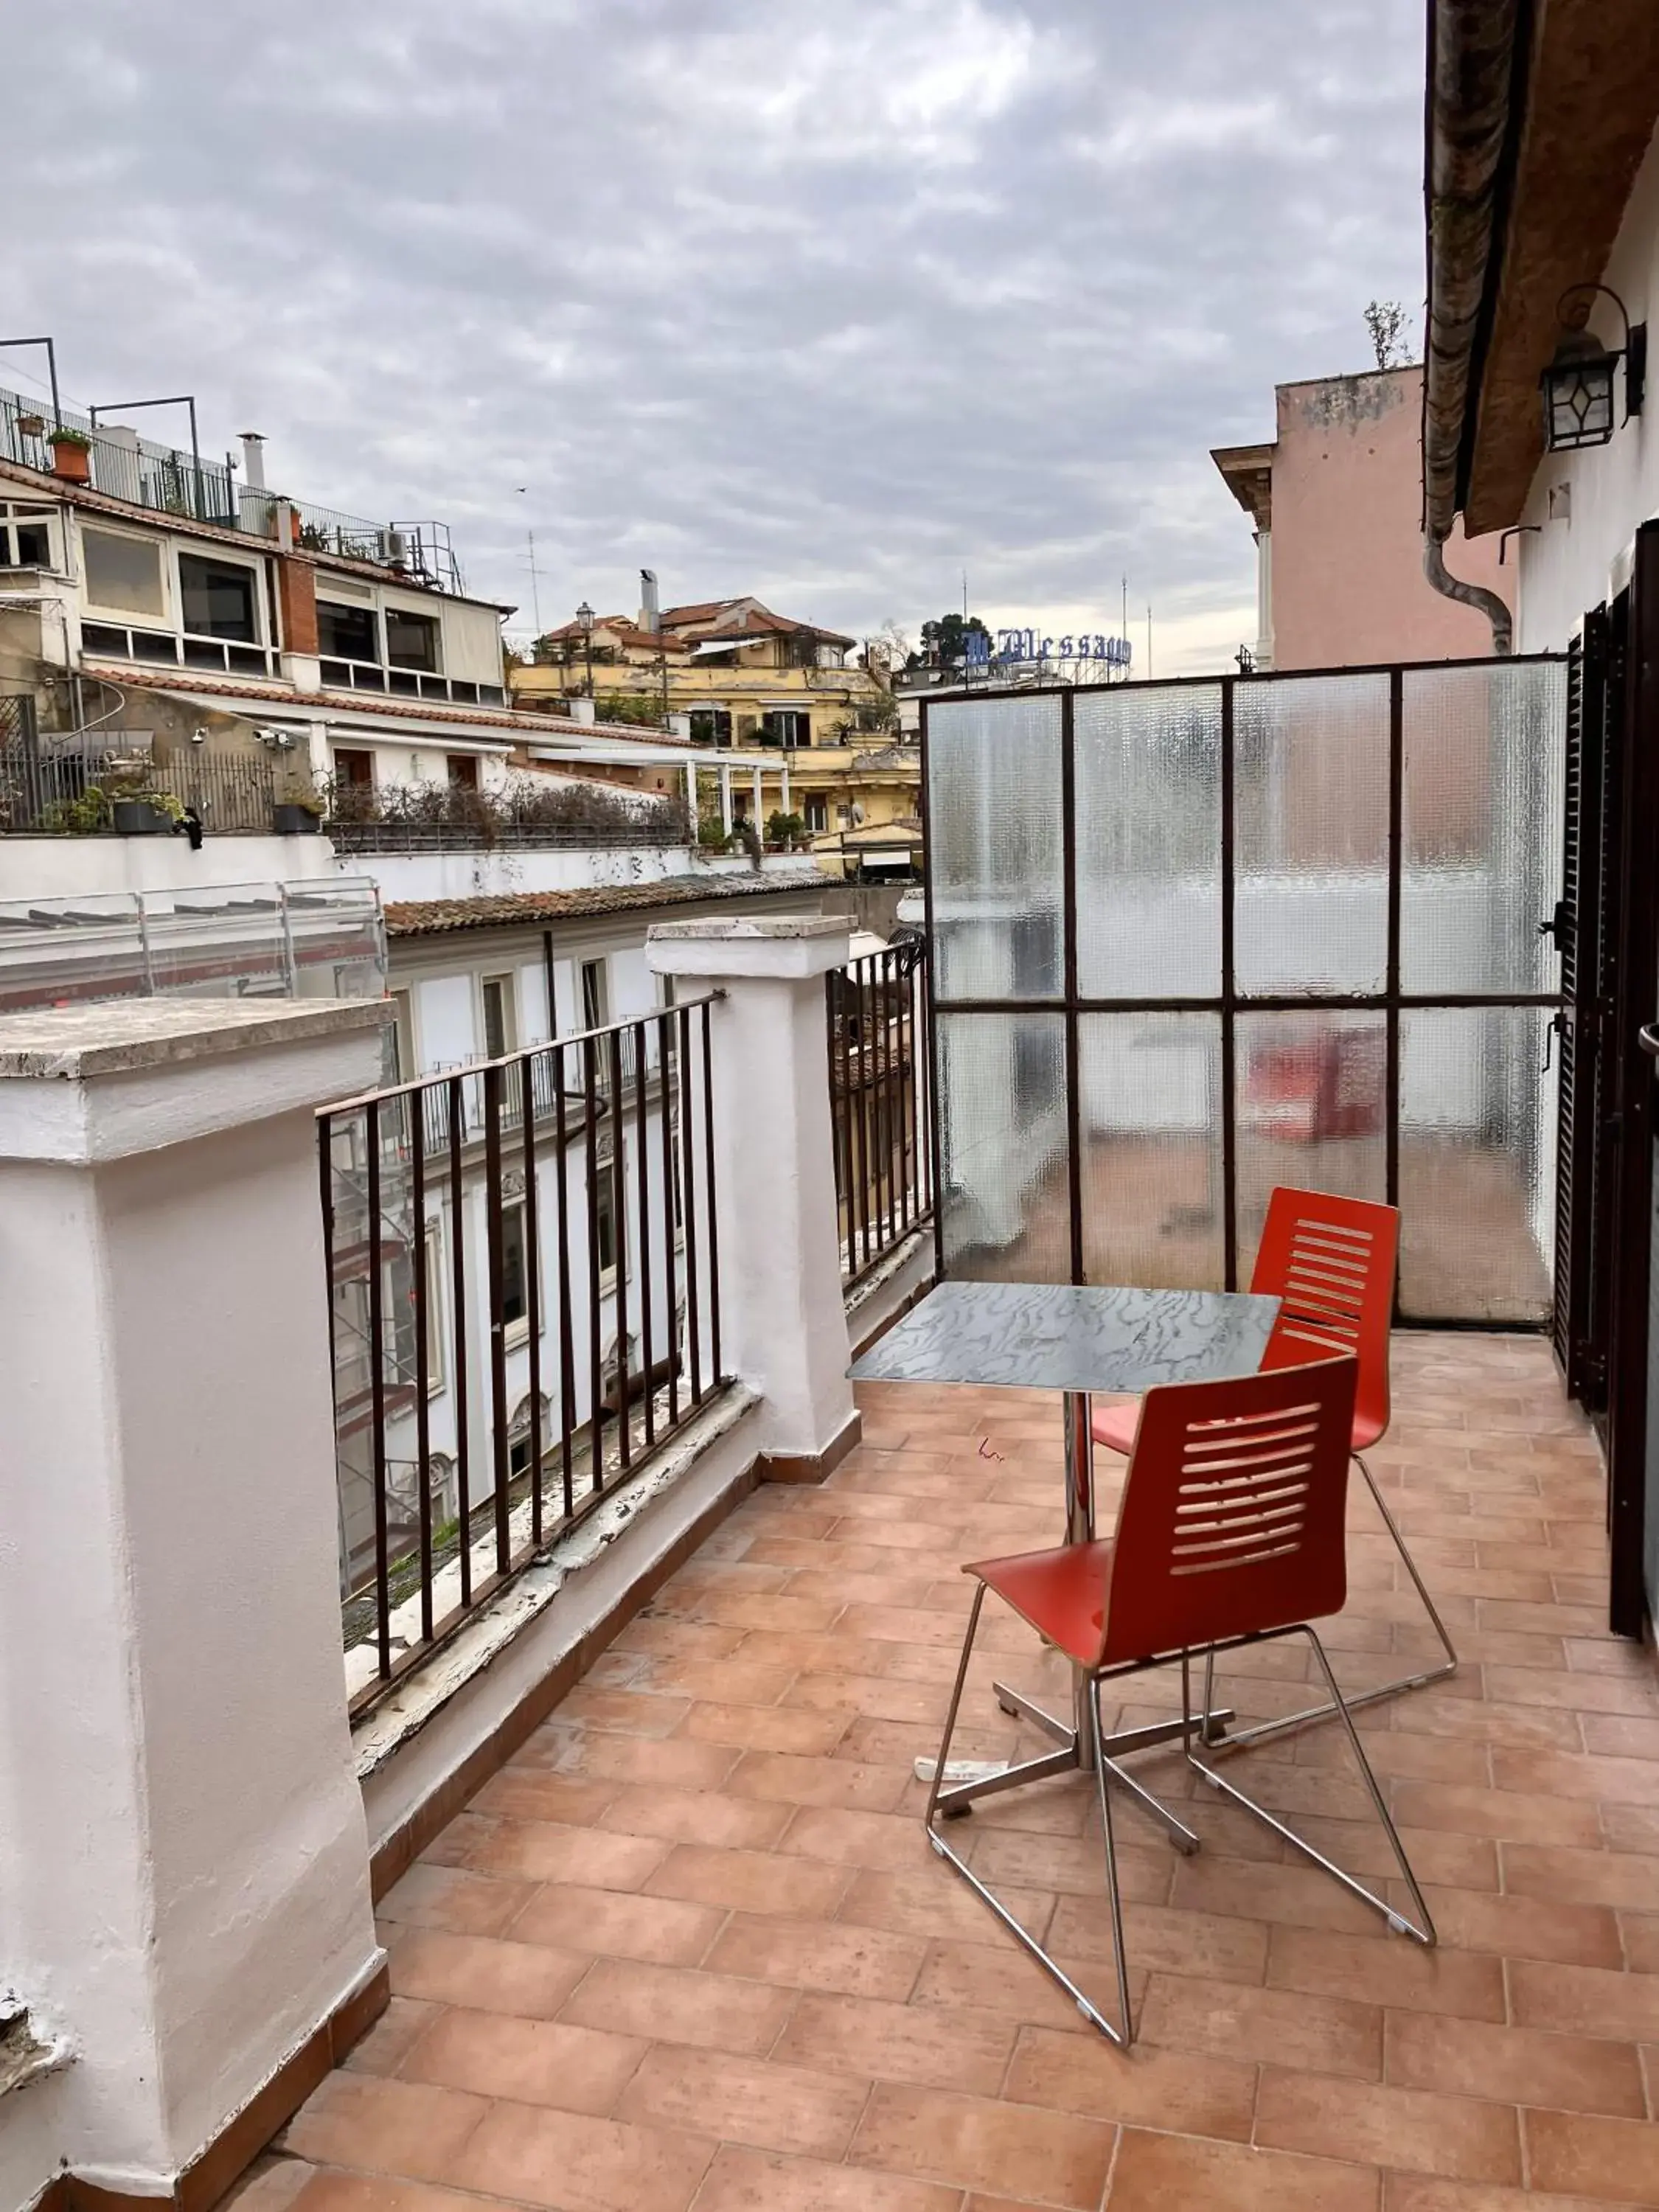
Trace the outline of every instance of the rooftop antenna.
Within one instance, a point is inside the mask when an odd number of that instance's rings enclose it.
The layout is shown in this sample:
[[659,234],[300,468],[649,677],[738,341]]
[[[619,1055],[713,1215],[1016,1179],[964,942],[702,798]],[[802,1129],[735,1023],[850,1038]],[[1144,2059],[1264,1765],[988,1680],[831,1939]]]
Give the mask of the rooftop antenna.
[[962,577],[963,611],[963,619],[965,626],[969,619],[969,600],[967,572],[964,568]]
[[[532,587],[532,613],[536,636],[539,637],[542,634],[540,619],[538,584],[539,575],[536,556],[533,529],[527,529],[527,563]],[[524,495],[527,491],[528,487],[517,487],[518,495]]]
[[1152,608],[1149,603],[1146,607],[1147,650],[1146,679],[1151,680],[1152,674]]

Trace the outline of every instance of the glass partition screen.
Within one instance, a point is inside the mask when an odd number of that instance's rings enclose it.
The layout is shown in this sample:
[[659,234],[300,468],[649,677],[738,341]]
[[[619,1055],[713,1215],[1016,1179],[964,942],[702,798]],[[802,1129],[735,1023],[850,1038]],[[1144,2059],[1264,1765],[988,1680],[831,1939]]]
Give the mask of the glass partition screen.
[[1402,1209],[1400,1312],[1411,1321],[1533,1325],[1549,1311],[1557,957],[1545,924],[1560,892],[1566,671],[1547,658],[971,695],[923,703],[929,928],[934,947],[940,1272],[961,1277],[1218,1288],[1247,1286],[1269,1193],[1282,1184],[1385,1200]]

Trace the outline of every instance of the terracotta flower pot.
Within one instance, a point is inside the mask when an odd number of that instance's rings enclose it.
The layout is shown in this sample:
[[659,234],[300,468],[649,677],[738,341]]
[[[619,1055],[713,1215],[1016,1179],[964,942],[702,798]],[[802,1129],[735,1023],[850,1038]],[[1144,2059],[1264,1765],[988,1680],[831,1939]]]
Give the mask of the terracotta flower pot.
[[90,483],[90,454],[88,446],[70,442],[52,443],[52,472],[64,482],[83,484]]

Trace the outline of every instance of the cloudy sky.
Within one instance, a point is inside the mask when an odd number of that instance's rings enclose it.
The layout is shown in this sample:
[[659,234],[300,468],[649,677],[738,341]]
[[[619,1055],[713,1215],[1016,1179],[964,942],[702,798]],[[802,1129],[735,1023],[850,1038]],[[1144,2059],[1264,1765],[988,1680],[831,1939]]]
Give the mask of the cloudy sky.
[[[1139,659],[1152,603],[1155,674],[1214,665],[1255,630],[1249,531],[1207,459],[1210,446],[1270,434],[1273,382],[1367,366],[1366,301],[1398,297],[1420,327],[1422,0],[397,0],[82,1],[12,12],[8,27],[9,215],[0,240],[0,313],[13,331],[54,333],[66,398],[78,403],[193,390],[210,447],[259,428],[279,488],[352,514],[449,521],[471,588],[532,610],[525,533],[535,531],[542,623],[636,605],[636,569],[655,566],[670,602],[752,591],[787,610],[862,635],[891,619],[908,629],[969,594],[988,621],[1113,629],[1126,569]],[[33,391],[40,356],[0,355],[0,383]]]

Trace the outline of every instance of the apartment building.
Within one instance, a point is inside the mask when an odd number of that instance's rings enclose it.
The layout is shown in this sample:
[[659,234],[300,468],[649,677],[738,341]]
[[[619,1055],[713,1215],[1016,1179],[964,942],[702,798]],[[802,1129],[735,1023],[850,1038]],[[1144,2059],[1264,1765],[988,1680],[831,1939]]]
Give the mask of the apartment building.
[[1503,562],[1498,538],[1467,538],[1460,525],[1449,544],[1448,570],[1493,602],[1487,609],[1443,594],[1425,572],[1421,441],[1425,369],[1416,365],[1282,384],[1274,388],[1275,435],[1269,441],[1212,449],[1212,459],[1231,494],[1251,520],[1257,556],[1257,634],[1246,647],[1254,667],[1265,672],[1485,656],[1493,650],[1492,612],[1513,603],[1514,566]]
[[774,814],[797,815],[827,872],[865,879],[914,874],[921,855],[919,752],[902,738],[884,659],[871,649],[849,662],[857,641],[802,620],[778,614],[753,595],[658,609],[655,577],[646,571],[638,616],[597,616],[589,609],[538,641],[532,663],[509,671],[514,702],[531,712],[600,707],[622,697],[705,750],[725,756],[735,748],[757,749],[762,763],[757,798],[739,789],[737,814],[757,813],[763,831]]

